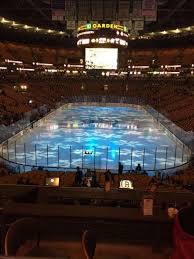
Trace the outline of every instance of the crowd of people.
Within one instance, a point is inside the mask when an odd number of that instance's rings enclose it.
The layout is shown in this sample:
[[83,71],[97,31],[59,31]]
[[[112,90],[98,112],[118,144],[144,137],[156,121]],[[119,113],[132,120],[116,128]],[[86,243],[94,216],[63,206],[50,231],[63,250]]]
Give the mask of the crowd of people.
[[[93,170],[87,169],[86,173],[84,174],[80,167],[78,167],[76,168],[75,179],[73,185],[73,186],[82,187],[100,187],[100,184],[97,179],[97,174],[95,170]],[[124,167],[122,163],[120,161],[118,164],[118,173],[112,172],[109,169],[104,172],[104,185],[110,184],[110,189],[112,184],[113,186],[117,181],[117,187],[119,187],[119,184],[125,174],[124,173]],[[135,169],[136,170],[133,170],[125,172],[127,175],[130,174],[135,174],[148,176],[148,174],[144,169],[142,172],[142,169],[141,164],[138,164]],[[149,178],[152,179],[149,184],[151,185],[152,183],[156,183],[154,179],[157,179],[157,181],[161,180],[160,172],[157,172],[157,177]],[[117,177],[118,174],[118,179]]]

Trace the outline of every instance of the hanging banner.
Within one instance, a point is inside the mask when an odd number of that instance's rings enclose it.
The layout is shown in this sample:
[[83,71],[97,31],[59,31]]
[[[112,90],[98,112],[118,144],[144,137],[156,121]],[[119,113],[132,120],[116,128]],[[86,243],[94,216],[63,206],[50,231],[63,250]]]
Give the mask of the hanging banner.
[[81,20],[91,20],[91,16],[90,1],[88,0],[83,0],[79,2],[78,0],[78,19]]
[[99,1],[95,0],[92,0],[92,19],[95,20],[103,20],[103,1],[101,0],[97,0]]
[[66,20],[75,21],[77,19],[76,14],[76,4],[75,0],[65,0],[65,20],[68,21]]
[[69,30],[75,30],[76,28],[76,23],[77,22],[68,20],[67,22],[66,20],[66,29]]
[[52,20],[55,21],[62,21],[64,20],[65,10],[64,11],[65,7],[65,3],[64,0],[52,0],[51,2],[52,16]]
[[64,19],[65,11],[61,9],[52,9],[52,20],[55,21],[63,21]]
[[134,30],[139,31],[145,30],[144,29],[144,20],[137,20],[135,21],[134,22]]
[[142,13],[145,18],[145,21],[156,21],[157,19],[157,4],[156,0],[143,0],[142,5]]
[[143,12],[146,10],[154,10],[156,6],[156,0],[143,0],[142,4],[142,8]]
[[142,2],[140,1],[135,1],[133,2],[133,6],[132,19],[134,20],[138,20],[142,18]]
[[132,20],[128,20],[130,21],[125,21],[123,22],[123,26],[127,27],[129,31],[130,30],[132,29]]
[[108,0],[104,1],[104,21],[111,21],[116,19],[116,11],[115,13],[116,7],[116,1],[112,0]]
[[129,20],[130,6],[130,1],[119,1],[118,8],[118,20],[123,20],[121,21]]

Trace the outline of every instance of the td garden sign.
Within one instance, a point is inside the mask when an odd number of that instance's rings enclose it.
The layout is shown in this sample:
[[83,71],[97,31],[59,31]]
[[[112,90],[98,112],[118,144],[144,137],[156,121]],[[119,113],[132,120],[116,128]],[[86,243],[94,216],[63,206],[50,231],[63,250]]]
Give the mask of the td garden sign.
[[93,30],[106,29],[110,29],[117,30],[125,32],[128,32],[128,28],[125,26],[120,25],[112,23],[88,23],[88,24],[80,26],[78,29],[78,32],[89,30]]

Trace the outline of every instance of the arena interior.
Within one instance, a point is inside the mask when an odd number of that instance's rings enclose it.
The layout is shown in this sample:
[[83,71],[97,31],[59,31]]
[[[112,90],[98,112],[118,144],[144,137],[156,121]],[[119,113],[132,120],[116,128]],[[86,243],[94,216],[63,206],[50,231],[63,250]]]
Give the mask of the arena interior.
[[[194,144],[194,4],[192,0],[79,0],[1,0],[0,5],[0,254],[0,258],[35,258],[94,259],[140,259],[146,257],[150,259],[194,259],[194,225],[191,219],[194,214],[194,162],[193,158]],[[185,245],[185,239],[189,239],[190,245]],[[190,211],[183,218],[184,210]],[[179,232],[175,232],[179,220]]]

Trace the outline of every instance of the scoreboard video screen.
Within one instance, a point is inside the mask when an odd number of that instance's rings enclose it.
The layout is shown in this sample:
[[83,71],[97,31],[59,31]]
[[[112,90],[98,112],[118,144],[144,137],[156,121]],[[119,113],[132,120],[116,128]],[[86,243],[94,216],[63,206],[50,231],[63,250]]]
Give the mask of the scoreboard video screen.
[[102,69],[113,70],[117,70],[118,66],[118,49],[116,48],[86,48],[85,51],[85,68],[88,69]]

